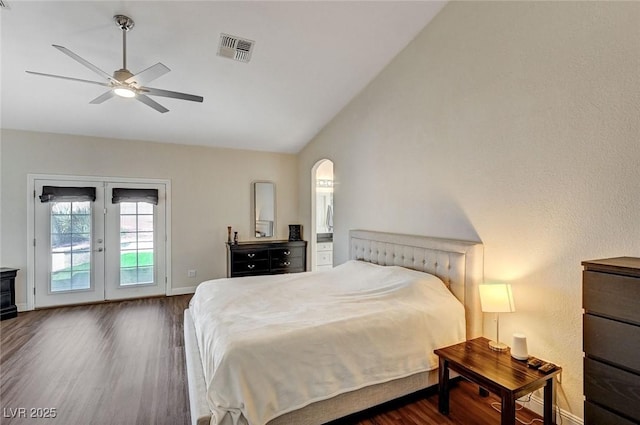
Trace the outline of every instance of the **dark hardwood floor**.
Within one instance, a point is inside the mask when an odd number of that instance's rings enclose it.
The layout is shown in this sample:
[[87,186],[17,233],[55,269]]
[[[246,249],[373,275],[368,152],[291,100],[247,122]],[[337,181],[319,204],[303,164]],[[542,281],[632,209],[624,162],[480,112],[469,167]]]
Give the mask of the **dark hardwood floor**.
[[[182,313],[191,296],[168,297],[42,310],[18,314],[18,318],[0,322],[1,340],[0,372],[1,380],[0,401],[3,409],[2,424],[29,424],[34,423],[78,425],[97,424],[156,424],[179,425],[189,423],[182,328]],[[31,408],[56,408],[56,419],[41,419],[29,418]],[[26,418],[5,418],[20,408],[27,409]]]
[[[19,313],[18,318],[0,321],[0,421],[3,425],[16,424],[115,425],[190,425],[189,407],[184,360],[183,333],[183,313],[191,296],[186,295],[42,310]],[[351,417],[338,422],[343,425],[495,425],[500,424],[499,413],[491,408],[490,403],[498,400],[494,397],[484,398],[478,396],[476,387],[467,382],[462,382],[451,391],[451,416],[446,418],[437,411],[437,394],[411,398]],[[527,422],[537,416],[521,411],[519,415]],[[54,414],[55,418],[32,417]]]

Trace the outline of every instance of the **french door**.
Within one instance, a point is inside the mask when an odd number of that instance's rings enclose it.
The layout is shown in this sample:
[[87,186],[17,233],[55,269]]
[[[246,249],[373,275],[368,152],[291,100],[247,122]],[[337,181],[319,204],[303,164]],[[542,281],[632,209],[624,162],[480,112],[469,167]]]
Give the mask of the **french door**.
[[148,183],[43,179],[34,179],[34,304],[36,308],[159,295],[166,294],[166,189],[164,184]]

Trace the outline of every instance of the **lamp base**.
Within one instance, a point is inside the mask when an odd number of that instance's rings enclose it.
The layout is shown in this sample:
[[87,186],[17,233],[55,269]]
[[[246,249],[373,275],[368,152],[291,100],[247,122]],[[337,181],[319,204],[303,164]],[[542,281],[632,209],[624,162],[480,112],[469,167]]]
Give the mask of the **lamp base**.
[[506,344],[499,342],[494,341],[490,341],[488,345],[489,345],[490,349],[496,351],[501,351],[499,352],[505,351],[509,348]]

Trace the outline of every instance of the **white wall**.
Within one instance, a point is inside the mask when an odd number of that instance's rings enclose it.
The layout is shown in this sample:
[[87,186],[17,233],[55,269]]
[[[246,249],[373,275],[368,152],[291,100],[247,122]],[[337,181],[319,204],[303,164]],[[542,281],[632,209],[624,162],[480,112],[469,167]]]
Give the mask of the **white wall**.
[[[251,182],[255,180],[269,180],[275,182],[277,200],[276,239],[288,239],[288,224],[298,223],[297,180],[296,155],[291,155],[146,142],[96,138],[7,130],[2,130],[0,150],[1,160],[1,266],[21,268],[16,283],[16,303],[25,303],[27,252],[27,173],[93,176],[170,179],[172,188],[172,292],[179,293],[188,290],[204,280],[226,276],[226,254],[227,226],[231,225],[238,232],[240,241],[255,239],[251,231]],[[187,269],[197,269],[197,278],[187,278]]]
[[[559,363],[564,369],[558,398],[563,410],[582,417],[581,260],[640,254],[640,2],[450,2],[422,33],[300,153],[300,217],[310,217],[310,167],[323,157],[334,161],[335,182],[334,253],[336,265],[348,259],[348,229],[359,228],[483,241],[485,248],[485,280],[509,281],[513,286],[517,312],[501,316],[502,336],[521,330],[528,336],[530,354]],[[496,328],[491,316],[485,318],[485,334],[493,338]]]

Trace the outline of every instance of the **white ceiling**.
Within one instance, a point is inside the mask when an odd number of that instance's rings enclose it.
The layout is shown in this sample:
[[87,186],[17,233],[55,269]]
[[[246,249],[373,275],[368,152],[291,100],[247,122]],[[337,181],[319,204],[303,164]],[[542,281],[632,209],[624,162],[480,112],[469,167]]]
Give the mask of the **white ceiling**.
[[[3,0],[10,8],[1,10],[1,128],[104,137],[296,153],[400,52],[442,8],[443,2],[415,1],[282,1],[41,1]],[[125,14],[135,20],[135,27],[127,35],[127,67],[134,74],[160,61],[172,71],[150,83],[152,87],[204,96],[204,103],[198,103],[161,97],[152,98],[171,110],[162,114],[136,100],[115,98],[97,106],[88,103],[106,90],[100,86],[26,74],[26,70],[100,81],[100,76],[53,48],[52,44],[62,45],[109,74],[122,66],[122,35],[111,18],[116,14]],[[222,32],[256,41],[250,63],[237,62],[216,55],[219,37]]]

